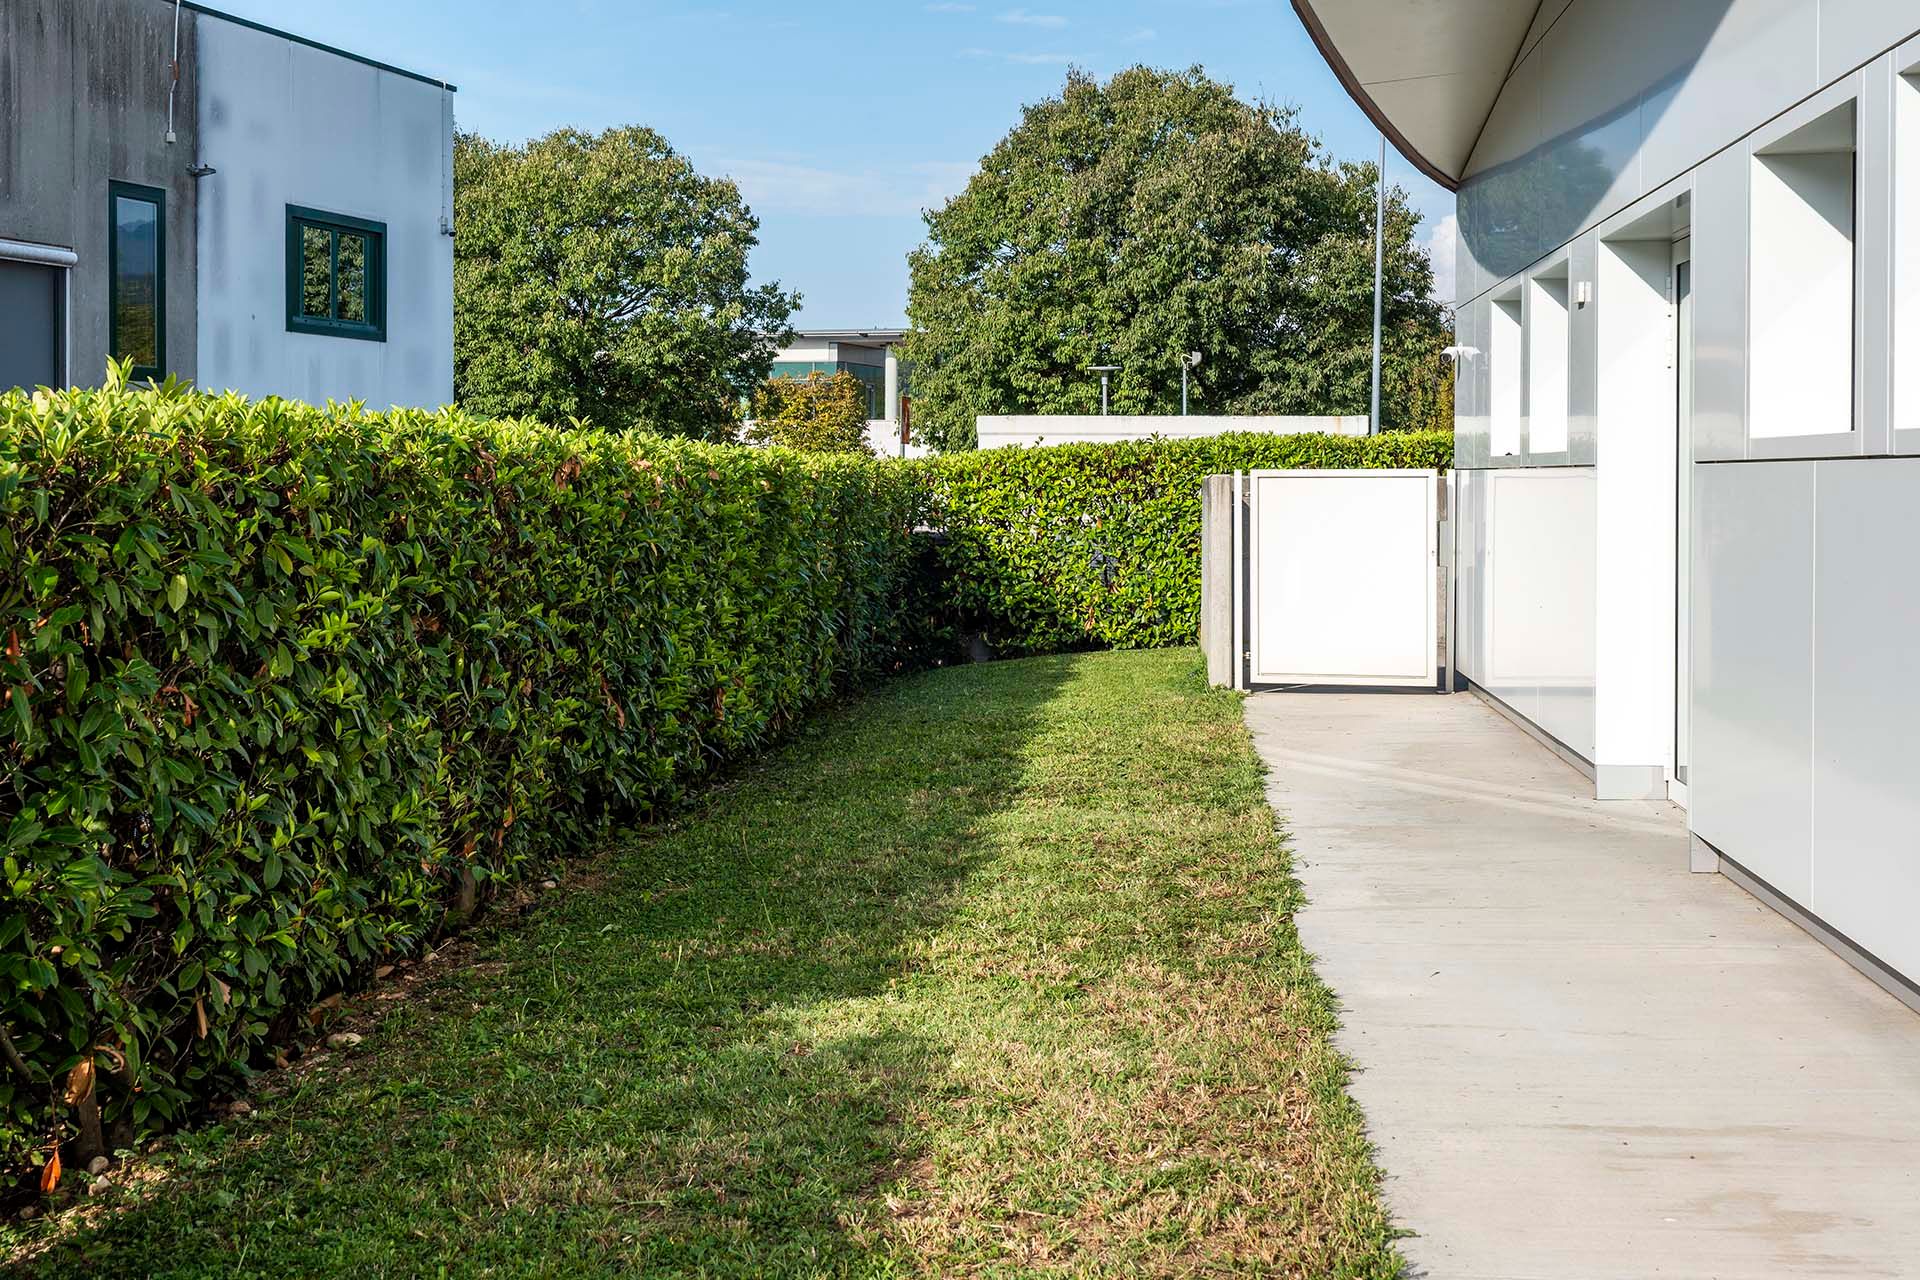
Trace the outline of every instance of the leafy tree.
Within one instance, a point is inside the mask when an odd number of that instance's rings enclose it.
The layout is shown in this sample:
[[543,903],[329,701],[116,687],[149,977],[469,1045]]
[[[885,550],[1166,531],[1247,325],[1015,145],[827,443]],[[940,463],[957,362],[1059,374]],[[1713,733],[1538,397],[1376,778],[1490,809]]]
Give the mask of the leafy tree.
[[868,421],[866,385],[855,375],[844,371],[829,375],[815,370],[804,379],[782,377],[766,380],[754,394],[748,439],[756,444],[777,445],[814,452],[872,454],[867,438]]
[[[1204,360],[1193,373],[1194,407],[1203,412],[1364,414],[1369,405],[1375,165],[1333,163],[1287,108],[1244,103],[1197,68],[1181,73],[1134,67],[1103,85],[1076,70],[1060,96],[1034,105],[987,158],[964,192],[927,217],[929,242],[913,254],[909,313],[914,329],[902,354],[915,368],[916,405],[929,440],[943,448],[971,447],[979,413],[1097,413],[1100,385],[1088,366],[1116,364],[1112,408],[1119,413],[1177,412],[1182,354],[1199,351]],[[1396,188],[1387,208],[1382,411],[1388,426],[1408,425],[1406,382],[1449,340],[1446,310],[1432,298],[1432,268],[1414,238],[1419,219]]]
[[455,393],[463,408],[491,415],[528,415],[558,423],[574,418],[611,430],[641,424],[663,433],[712,438],[731,432],[740,402],[768,375],[775,350],[790,338],[789,319],[800,300],[774,284],[749,286],[748,254],[757,244],[758,224],[731,181],[704,178],[655,131],[631,126],[593,136],[567,128],[517,148],[463,134],[456,140]]

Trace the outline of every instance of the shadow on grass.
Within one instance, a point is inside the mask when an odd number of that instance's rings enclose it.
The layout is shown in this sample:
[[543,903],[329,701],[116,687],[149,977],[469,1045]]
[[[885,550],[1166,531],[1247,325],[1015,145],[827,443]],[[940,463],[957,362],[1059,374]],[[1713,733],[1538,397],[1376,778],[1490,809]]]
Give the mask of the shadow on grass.
[[135,1189],[12,1237],[30,1274],[449,1274],[848,1275],[890,1272],[879,1238],[888,1190],[920,1155],[909,1138],[944,1101],[947,1051],[888,994],[914,972],[985,850],[981,828],[1019,794],[1025,746],[1070,670],[1070,660],[1041,660],[930,673],[901,682],[818,720],[792,741],[714,790],[678,821],[633,835],[524,925],[483,938],[477,965],[411,990],[364,1045],[262,1095],[256,1115],[180,1139],[126,1177]]

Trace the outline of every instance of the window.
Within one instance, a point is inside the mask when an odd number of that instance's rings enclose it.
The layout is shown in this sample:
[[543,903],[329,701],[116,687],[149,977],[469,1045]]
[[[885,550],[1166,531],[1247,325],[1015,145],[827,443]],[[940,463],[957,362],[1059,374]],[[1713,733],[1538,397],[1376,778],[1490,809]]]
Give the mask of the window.
[[1849,101],[1760,149],[1753,156],[1750,272],[1749,437],[1763,439],[1848,433],[1854,429],[1855,197],[1855,110]]
[[160,189],[116,182],[109,186],[109,350],[115,359],[132,361],[134,379],[161,379],[165,374],[165,193]]
[[287,220],[287,285],[288,331],[385,342],[386,337],[385,290],[385,224],[289,205]]

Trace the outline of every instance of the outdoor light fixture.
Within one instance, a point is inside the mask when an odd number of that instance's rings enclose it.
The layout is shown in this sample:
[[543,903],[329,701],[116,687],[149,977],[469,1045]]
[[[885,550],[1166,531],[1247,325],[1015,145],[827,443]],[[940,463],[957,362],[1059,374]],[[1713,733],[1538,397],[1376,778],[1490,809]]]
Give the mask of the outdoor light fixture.
[[1107,416],[1109,409],[1109,374],[1120,371],[1121,366],[1090,366],[1088,371],[1099,373],[1101,378],[1101,416]]

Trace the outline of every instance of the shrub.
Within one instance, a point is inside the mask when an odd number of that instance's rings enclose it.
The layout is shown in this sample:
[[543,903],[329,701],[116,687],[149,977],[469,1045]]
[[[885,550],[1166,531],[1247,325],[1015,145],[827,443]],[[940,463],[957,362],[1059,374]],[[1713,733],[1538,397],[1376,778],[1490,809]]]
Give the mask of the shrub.
[[1312,435],[1228,435],[1204,439],[1000,449],[946,455],[926,462],[937,523],[947,534],[942,553],[951,601],[967,627],[981,631],[1001,653],[1032,653],[1105,645],[1127,648],[1193,643],[1197,635],[1200,587],[1199,483],[1206,475],[1262,468],[1447,467],[1453,453],[1450,433],[1397,431],[1370,438]]
[[778,377],[767,380],[755,392],[751,408],[753,420],[746,437],[760,445],[779,445],[810,452],[872,455],[867,439],[868,409],[866,384],[847,371],[828,375],[815,370],[804,379]]
[[0,928],[0,1159],[14,1162],[79,1124],[124,1137],[178,1116],[231,1077],[323,995],[382,958],[417,948],[489,886],[592,840],[610,822],[671,797],[718,762],[757,745],[842,682],[891,665],[920,513],[918,477],[898,465],[414,412],[385,414],[114,385],[103,391],[0,395],[0,846],[10,903]]

